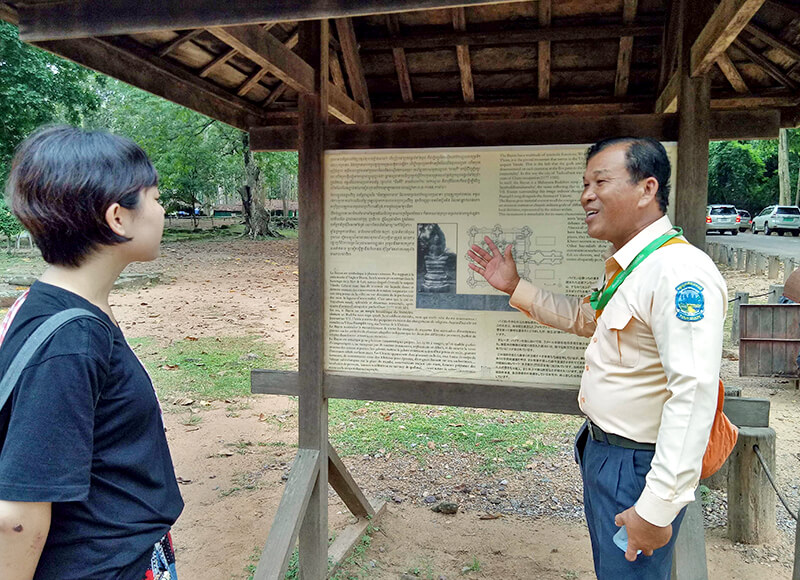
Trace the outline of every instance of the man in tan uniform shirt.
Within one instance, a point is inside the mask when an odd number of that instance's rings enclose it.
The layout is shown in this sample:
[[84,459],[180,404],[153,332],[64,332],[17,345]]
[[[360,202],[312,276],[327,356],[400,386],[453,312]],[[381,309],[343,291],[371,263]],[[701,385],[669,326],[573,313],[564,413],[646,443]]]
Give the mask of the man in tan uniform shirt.
[[[594,310],[588,298],[568,297],[538,288],[519,277],[509,246],[502,252],[487,238],[488,251],[474,244],[470,250],[471,266],[494,287],[511,295],[510,304],[543,324],[591,338],[585,354],[586,361],[578,401],[588,419],[575,443],[584,483],[584,506],[591,537],[595,567],[599,579],[669,579],[673,544],[686,505],[693,500],[715,410],[727,295],[725,282],[707,255],[679,238],[656,249],[629,273],[603,309]],[[665,214],[669,189],[670,164],[662,145],[651,139],[622,138],[602,141],[589,149],[581,199],[589,236],[611,242],[613,255],[606,260],[604,279],[610,282],[619,271],[625,270],[643,249],[674,228]],[[614,536],[624,524],[629,538],[625,553],[614,543]]]

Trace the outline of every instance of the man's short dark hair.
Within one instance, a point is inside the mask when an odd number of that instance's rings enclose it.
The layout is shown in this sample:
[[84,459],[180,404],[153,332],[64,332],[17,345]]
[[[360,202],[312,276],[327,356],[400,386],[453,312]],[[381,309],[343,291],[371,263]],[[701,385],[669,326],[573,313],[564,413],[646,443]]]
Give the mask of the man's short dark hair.
[[141,191],[158,184],[157,171],[143,150],[131,140],[102,131],[90,131],[68,126],[51,126],[37,131],[20,144],[13,160],[7,188],[11,209],[39,247],[45,261],[51,264],[76,267],[93,251],[102,246],[123,243],[130,240],[113,232],[106,222],[105,213],[112,204],[117,203],[128,210],[138,207]]
[[631,182],[635,183],[653,176],[657,181],[659,186],[656,195],[661,211],[666,213],[668,203],[670,187],[671,164],[663,145],[657,140],[650,138],[622,137],[615,137],[599,141],[587,150],[586,157],[587,163],[594,156],[607,147],[620,144],[628,144],[626,155],[626,168],[631,178]]

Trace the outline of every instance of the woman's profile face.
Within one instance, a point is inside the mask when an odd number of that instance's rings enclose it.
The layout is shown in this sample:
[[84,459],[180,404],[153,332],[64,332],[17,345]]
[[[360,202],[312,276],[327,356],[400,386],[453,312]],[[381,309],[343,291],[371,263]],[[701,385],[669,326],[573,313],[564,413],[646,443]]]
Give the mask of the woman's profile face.
[[126,234],[131,240],[123,244],[130,261],[149,261],[158,257],[160,243],[163,232],[165,212],[159,201],[160,193],[156,186],[142,189],[139,194],[139,205],[131,211],[131,219]]

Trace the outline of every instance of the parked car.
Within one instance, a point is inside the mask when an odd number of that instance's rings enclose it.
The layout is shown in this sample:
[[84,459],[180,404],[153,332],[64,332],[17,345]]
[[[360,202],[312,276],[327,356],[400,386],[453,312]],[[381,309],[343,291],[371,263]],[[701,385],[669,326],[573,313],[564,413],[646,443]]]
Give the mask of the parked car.
[[740,217],[735,207],[732,205],[715,204],[707,206],[706,231],[708,233],[715,231],[721,234],[727,231],[733,235],[737,235],[739,231]]
[[791,232],[794,237],[800,236],[800,207],[796,206],[788,206],[774,205],[766,208],[753,219],[751,229],[754,234],[763,231],[765,235],[769,235],[774,231],[781,235],[787,232]]
[[751,216],[749,212],[745,210],[737,209],[737,214],[738,212],[740,218],[739,231],[743,232],[751,227],[752,220]]

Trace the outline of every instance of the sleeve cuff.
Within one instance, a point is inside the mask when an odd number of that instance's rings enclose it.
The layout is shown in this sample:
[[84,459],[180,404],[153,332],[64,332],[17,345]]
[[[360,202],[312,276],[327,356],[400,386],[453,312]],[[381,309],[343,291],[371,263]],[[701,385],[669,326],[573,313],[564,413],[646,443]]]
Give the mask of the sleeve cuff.
[[673,502],[661,499],[652,492],[647,485],[635,505],[635,510],[639,516],[655,526],[665,527],[671,524],[680,511],[689,502]]
[[532,303],[532,297],[536,291],[536,287],[526,280],[521,278],[520,279],[516,288],[509,301],[509,305],[521,311],[529,316],[531,314],[530,310]]

